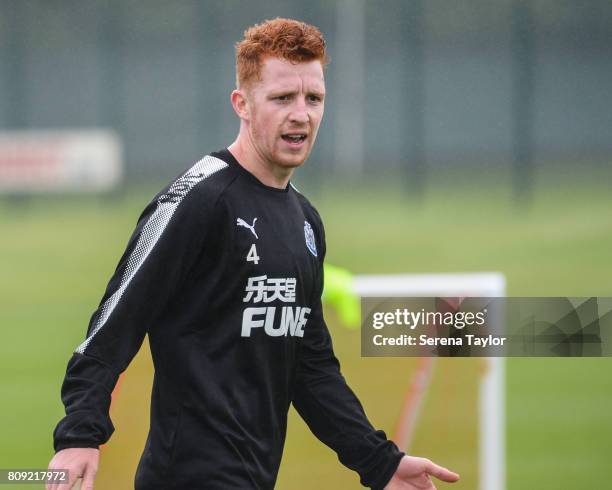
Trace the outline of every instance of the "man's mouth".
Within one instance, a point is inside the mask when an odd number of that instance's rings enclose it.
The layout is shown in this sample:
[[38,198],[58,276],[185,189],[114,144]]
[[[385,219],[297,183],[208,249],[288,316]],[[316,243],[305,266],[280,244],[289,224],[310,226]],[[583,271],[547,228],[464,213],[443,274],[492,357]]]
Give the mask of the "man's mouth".
[[289,143],[294,145],[298,145],[305,141],[306,137],[308,136],[304,133],[287,133],[289,134],[284,134],[282,135],[282,139]]

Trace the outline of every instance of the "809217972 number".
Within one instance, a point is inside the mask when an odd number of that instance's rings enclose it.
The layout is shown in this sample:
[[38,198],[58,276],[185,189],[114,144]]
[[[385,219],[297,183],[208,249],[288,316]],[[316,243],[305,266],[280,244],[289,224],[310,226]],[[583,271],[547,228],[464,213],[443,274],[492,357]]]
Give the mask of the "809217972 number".
[[61,483],[67,483],[69,480],[68,470],[63,470],[0,470],[0,484],[5,483],[14,483],[21,482],[25,483],[30,482]]

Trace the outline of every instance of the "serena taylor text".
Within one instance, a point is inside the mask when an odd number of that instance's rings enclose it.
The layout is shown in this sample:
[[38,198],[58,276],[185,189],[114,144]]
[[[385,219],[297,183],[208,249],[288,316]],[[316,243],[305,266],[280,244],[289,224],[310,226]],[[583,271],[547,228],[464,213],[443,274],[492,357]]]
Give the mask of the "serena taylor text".
[[467,334],[461,337],[434,337],[424,334],[418,335],[412,335],[404,334],[392,337],[387,337],[379,334],[373,336],[373,343],[377,346],[461,346],[465,345],[485,348],[492,346],[503,346],[507,338],[491,335],[480,336],[480,335]]

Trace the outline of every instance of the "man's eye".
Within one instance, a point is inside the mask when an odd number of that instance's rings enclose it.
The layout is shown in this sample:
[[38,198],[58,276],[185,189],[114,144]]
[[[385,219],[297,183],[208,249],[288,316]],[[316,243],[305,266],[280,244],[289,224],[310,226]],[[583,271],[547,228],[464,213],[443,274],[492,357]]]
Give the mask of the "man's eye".
[[275,97],[275,99],[281,101],[285,101],[289,100],[289,96],[287,95],[281,95],[283,96],[279,96]]
[[308,100],[311,102],[320,102],[321,100],[320,96],[312,95],[308,97]]

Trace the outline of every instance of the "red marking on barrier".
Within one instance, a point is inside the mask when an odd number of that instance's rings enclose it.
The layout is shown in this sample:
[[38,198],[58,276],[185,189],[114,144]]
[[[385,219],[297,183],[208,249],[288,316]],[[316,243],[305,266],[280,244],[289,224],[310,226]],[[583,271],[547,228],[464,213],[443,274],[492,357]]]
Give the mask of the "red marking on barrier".
[[424,399],[430,383],[436,358],[430,357],[422,357],[418,358],[416,370],[405,394],[402,408],[393,440],[401,450],[408,451],[411,444],[419,414],[423,404]]

